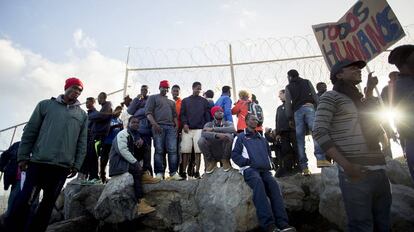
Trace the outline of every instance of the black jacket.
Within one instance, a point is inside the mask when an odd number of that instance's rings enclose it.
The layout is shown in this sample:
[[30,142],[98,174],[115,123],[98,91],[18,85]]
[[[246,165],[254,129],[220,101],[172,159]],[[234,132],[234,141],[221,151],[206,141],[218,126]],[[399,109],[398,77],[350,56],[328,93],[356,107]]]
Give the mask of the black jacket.
[[88,114],[88,119],[93,122],[92,127],[93,135],[98,138],[102,138],[106,136],[107,136],[110,130],[110,124],[112,117],[111,112],[112,114],[112,106],[111,102],[108,101],[103,104],[101,109],[100,111],[96,111],[90,114]]
[[293,113],[299,109],[303,105],[307,103],[315,104],[315,109],[318,103],[318,98],[316,94],[315,90],[312,84],[309,80],[298,77],[291,80],[289,84],[285,87],[286,105],[286,112],[289,119],[293,118]]
[[17,152],[20,144],[20,140],[19,142],[16,142],[5,151],[2,154],[0,158],[0,171],[5,173],[4,174],[4,190],[8,190],[9,186],[12,185],[16,184],[16,179],[18,166],[17,159]]
[[286,109],[285,102],[282,102],[284,103],[277,108],[275,123],[275,126],[276,134],[280,136],[281,132],[291,131],[291,129],[289,126],[289,120],[286,114]]

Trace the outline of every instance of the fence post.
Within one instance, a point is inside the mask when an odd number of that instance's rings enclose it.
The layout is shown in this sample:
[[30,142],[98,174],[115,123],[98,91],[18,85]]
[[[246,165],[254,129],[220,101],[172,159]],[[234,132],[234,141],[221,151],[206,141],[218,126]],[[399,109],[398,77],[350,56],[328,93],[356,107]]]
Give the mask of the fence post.
[[130,52],[130,48],[132,47],[128,47],[128,50],[126,62],[126,69],[125,73],[124,86],[123,97],[126,97],[126,94],[128,82],[128,71],[129,73],[128,66]]
[[237,95],[236,94],[235,77],[234,72],[234,68],[232,54],[232,48],[230,43],[229,45],[229,54],[230,68],[231,74],[232,88],[232,92],[233,100],[235,103],[237,99],[236,98]]

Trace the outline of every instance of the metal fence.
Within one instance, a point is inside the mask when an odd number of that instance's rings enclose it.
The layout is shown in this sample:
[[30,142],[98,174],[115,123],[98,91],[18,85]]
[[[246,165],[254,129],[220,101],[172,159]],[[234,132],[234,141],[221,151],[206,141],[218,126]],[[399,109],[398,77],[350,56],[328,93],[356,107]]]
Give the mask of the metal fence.
[[[321,80],[329,84],[329,72],[322,57],[314,35],[302,36],[235,41],[220,41],[213,44],[206,44],[193,48],[174,49],[130,48],[128,54],[125,76],[124,89],[109,93],[121,98],[118,92],[123,92],[124,95],[128,94],[132,97],[138,93],[140,85],[145,84],[149,86],[153,93],[157,92],[159,80],[168,79],[171,83],[180,85],[183,97],[190,95],[192,82],[199,81],[203,84],[203,90],[212,89],[215,93],[215,99],[220,95],[222,85],[233,85],[233,99],[237,99],[237,91],[243,89],[255,94],[264,109],[265,119],[264,126],[273,127],[275,110],[279,103],[277,92],[288,84],[286,72],[293,68],[297,70],[301,76],[310,80],[315,84]],[[379,86],[386,85],[388,73],[396,69],[387,63],[388,52],[385,52],[369,63],[370,69],[374,71],[380,80]],[[21,123],[16,125],[0,130],[0,151],[4,150],[21,136],[22,130],[25,123]],[[394,46],[414,42],[414,24],[403,27],[407,35]]]

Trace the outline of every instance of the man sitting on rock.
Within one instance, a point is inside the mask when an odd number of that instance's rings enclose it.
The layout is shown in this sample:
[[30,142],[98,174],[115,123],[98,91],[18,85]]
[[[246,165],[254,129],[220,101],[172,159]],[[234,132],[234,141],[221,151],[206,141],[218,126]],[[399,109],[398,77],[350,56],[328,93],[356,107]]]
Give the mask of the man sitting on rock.
[[236,133],[232,122],[228,122],[223,119],[224,113],[223,109],[219,106],[214,106],[211,110],[211,114],[214,120],[205,124],[202,132],[201,137],[198,141],[198,145],[200,149],[204,155],[206,163],[206,173],[209,174],[213,172],[216,168],[217,162],[222,162],[224,170],[225,172],[231,170],[230,157],[231,153],[231,149],[233,138],[233,133]]
[[147,214],[156,210],[154,208],[147,204],[143,198],[142,184],[152,184],[157,183],[161,180],[154,179],[149,173],[143,173],[143,170],[139,160],[143,160],[143,152],[138,152],[138,149],[143,146],[144,142],[140,136],[138,131],[139,127],[139,119],[135,116],[131,116],[128,123],[128,127],[118,133],[113,142],[110,153],[109,175],[110,177],[122,174],[128,172],[133,176],[134,182],[135,197],[138,203],[137,210],[139,214]]
[[297,231],[294,227],[289,226],[288,218],[279,186],[270,171],[272,168],[270,148],[265,138],[260,135],[256,130],[258,120],[256,116],[252,114],[248,114],[245,119],[246,121],[247,127],[244,132],[240,133],[233,142],[233,148],[231,157],[234,163],[238,165],[246,183],[253,189],[253,201],[256,208],[256,213],[261,227],[267,231]]

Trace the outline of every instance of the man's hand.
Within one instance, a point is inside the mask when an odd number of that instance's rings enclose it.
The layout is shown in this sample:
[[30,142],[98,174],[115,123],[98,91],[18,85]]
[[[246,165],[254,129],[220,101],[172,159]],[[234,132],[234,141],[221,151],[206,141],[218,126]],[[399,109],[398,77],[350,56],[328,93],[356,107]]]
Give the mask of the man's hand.
[[276,135],[275,138],[276,141],[279,142],[281,141],[281,136],[280,135]]
[[350,164],[346,167],[344,167],[344,170],[347,175],[351,178],[351,181],[357,181],[365,176],[365,173],[364,173],[366,169],[362,166],[358,164]]
[[293,120],[289,120],[289,127],[292,129],[296,128],[295,127],[294,121]]
[[67,177],[68,179],[73,177],[77,174],[78,170],[74,167],[72,167],[71,169],[70,167],[70,172],[68,176]]
[[213,132],[213,128],[203,128],[203,131],[208,132]]
[[373,72],[370,72],[368,75],[367,84],[367,88],[370,89],[374,89],[375,87],[378,83],[378,78],[375,76],[373,76]]
[[19,162],[18,165],[18,166],[21,171],[25,171],[27,170],[29,161],[27,160],[23,160]]
[[142,146],[144,142],[141,137],[140,139],[135,142],[135,144],[138,148],[142,147]]
[[162,132],[162,128],[156,123],[151,126],[153,127],[156,134],[161,134]]
[[189,127],[186,123],[183,127],[183,131],[186,133],[189,133]]

